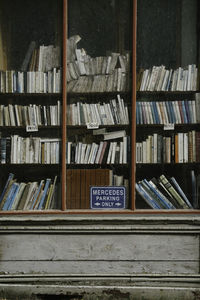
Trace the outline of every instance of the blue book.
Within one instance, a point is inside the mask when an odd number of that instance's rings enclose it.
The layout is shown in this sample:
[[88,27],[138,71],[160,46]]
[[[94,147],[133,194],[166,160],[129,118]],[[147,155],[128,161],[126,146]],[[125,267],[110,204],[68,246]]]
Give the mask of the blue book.
[[154,199],[153,200],[140,184],[136,183],[135,186],[136,190],[138,193],[145,201],[151,208],[156,209],[160,209],[160,208],[157,203],[156,203]]
[[155,188],[145,179],[144,180],[145,183],[155,195],[155,197],[157,200],[158,202],[159,200],[159,204],[161,204],[163,208],[169,209],[173,209],[174,207],[171,203],[164,200],[163,198]]
[[193,103],[192,105],[193,101],[194,100],[189,100],[188,103],[189,112],[191,123],[194,123],[193,108]]
[[136,124],[139,124],[139,113],[138,106],[139,106],[137,101],[136,103]]
[[44,180],[42,180],[41,179],[40,184],[37,191],[35,195],[31,206],[30,209],[31,211],[33,209],[35,204],[37,200],[41,190],[44,183]]
[[161,201],[163,201],[164,204],[165,202],[166,208],[170,209],[174,209],[176,208],[173,204],[173,202],[172,204],[166,196],[165,198],[165,196],[159,189],[155,183],[151,180],[149,181],[149,185],[150,185],[153,187],[151,188],[155,190],[153,191],[157,194]]
[[151,112],[153,120],[153,124],[156,124],[156,120],[155,113],[152,102],[149,102]]
[[143,124],[144,123],[143,120],[142,110],[141,106],[141,102],[138,102],[138,106],[139,116],[139,124]]
[[156,123],[156,124],[160,124],[159,116],[156,104],[157,103],[153,101],[152,103],[155,115]]
[[182,104],[182,108],[184,120],[184,123],[188,123],[187,114],[186,116],[186,111],[184,103],[184,100],[181,101]]
[[192,123],[192,120],[190,116],[189,105],[188,100],[185,100],[184,103],[187,117],[188,123]]
[[51,180],[52,179],[47,178],[46,181],[43,193],[38,207],[38,210],[42,209],[43,207],[44,202],[47,195],[47,193]]
[[10,203],[11,202],[14,195],[15,191],[17,187],[17,183],[14,182],[11,186],[5,202],[2,209],[3,211],[8,210]]
[[178,183],[174,177],[171,177],[170,179],[172,184],[174,187],[184,200],[191,209],[193,208],[190,202],[183,191]]
[[170,101],[169,102],[169,107],[171,115],[172,121],[172,123],[176,124],[174,123],[176,123],[176,119],[174,109],[173,103]]
[[169,102],[167,101],[166,100],[165,104],[167,112],[169,123],[173,123],[171,112],[169,106]]
[[5,185],[1,195],[0,198],[0,203],[1,203],[5,194],[5,193],[10,181],[14,178],[14,174],[12,173],[10,173],[8,177],[7,181]]
[[191,179],[192,195],[192,200],[194,209],[197,209],[198,207],[197,197],[196,184],[196,176],[193,169],[192,171],[191,169],[190,173],[191,175]]
[[20,184],[19,183],[15,183],[16,187],[12,197],[11,199],[8,207],[7,210],[10,210],[12,206],[16,196],[19,190]]

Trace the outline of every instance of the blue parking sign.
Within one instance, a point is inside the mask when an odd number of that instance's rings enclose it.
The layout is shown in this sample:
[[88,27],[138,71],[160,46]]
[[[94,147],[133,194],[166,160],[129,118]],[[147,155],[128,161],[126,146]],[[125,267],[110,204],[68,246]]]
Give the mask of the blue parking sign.
[[122,209],[126,208],[126,190],[124,186],[92,186],[94,187],[90,187],[90,205],[91,209]]

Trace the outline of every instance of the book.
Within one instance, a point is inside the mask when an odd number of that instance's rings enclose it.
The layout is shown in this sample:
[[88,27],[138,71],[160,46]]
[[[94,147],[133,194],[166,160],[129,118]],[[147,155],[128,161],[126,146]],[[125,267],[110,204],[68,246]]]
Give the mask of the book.
[[47,194],[51,181],[51,179],[49,178],[47,178],[45,184],[43,193],[40,201],[38,206],[38,210],[40,210],[44,208],[45,200],[46,196],[47,198]]
[[125,137],[126,135],[126,131],[124,130],[121,130],[117,131],[107,132],[103,134],[104,138],[104,140],[116,139]]
[[188,207],[192,209],[193,208],[190,202],[186,196],[182,189],[175,178],[173,177],[171,177],[170,180],[172,184],[175,188],[176,190],[181,196],[184,200],[188,206]]
[[179,205],[180,208],[184,208],[185,209],[189,208],[189,207],[185,202],[183,199],[171,184],[168,180],[164,174],[159,177],[159,178],[163,184],[175,200]]
[[11,180],[13,180],[14,176],[14,174],[13,173],[9,173],[9,175],[7,179],[6,183],[0,196],[0,209],[1,207],[1,203],[8,188],[10,184]]

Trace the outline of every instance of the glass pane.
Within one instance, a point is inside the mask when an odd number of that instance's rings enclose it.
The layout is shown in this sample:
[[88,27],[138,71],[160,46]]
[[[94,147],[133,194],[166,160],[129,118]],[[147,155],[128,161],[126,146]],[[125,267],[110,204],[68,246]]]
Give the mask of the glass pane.
[[[131,101],[130,97],[131,87],[130,81],[131,75],[132,16],[132,0],[91,1],[69,0],[68,5],[67,76],[67,157],[67,209],[119,209],[130,208],[129,200],[130,180],[130,143]],[[115,192],[118,188],[117,193],[122,193],[122,197],[116,197]],[[95,197],[95,193],[101,193],[99,197]],[[100,189],[95,189],[96,185]]]
[[137,183],[136,187],[137,191],[136,207],[141,209],[145,208],[164,209],[189,209],[199,207],[198,184],[199,173],[198,166],[199,159],[195,151],[199,152],[197,141],[199,133],[197,123],[199,123],[198,108],[199,103],[198,84],[197,76],[198,72],[197,66],[198,62],[197,57],[197,1],[163,1],[155,0],[149,5],[149,0],[138,1],[137,55],[137,103],[136,114],[137,130],[136,143]]
[[[1,170],[0,183],[0,209],[5,211],[10,210],[38,210],[61,209],[60,183],[61,179],[61,109],[61,73],[62,21],[62,0],[27,1],[23,0],[16,1],[8,0],[1,0],[0,5],[0,110],[0,166]],[[6,182],[10,184],[7,189]],[[4,195],[4,191],[9,194]]]

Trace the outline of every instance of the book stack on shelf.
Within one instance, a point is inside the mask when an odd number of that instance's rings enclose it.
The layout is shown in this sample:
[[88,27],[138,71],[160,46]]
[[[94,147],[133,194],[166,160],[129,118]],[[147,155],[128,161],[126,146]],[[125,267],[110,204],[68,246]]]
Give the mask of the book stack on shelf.
[[187,99],[188,100],[162,101],[137,101],[136,106],[136,124],[167,124],[171,123],[176,124],[194,124],[200,122],[200,93],[195,93],[195,100],[191,100]]
[[58,208],[57,197],[58,190],[57,183],[57,176],[54,177],[54,179],[48,178],[40,180],[42,181],[24,182],[17,182],[13,173],[10,173],[7,180],[2,192],[0,196],[0,210],[4,211],[23,210],[45,210]]
[[127,51],[124,55],[116,52],[112,52],[105,56],[101,56],[93,58],[88,55],[84,49],[78,49],[76,44],[80,41],[81,37],[77,35],[69,38],[67,42],[67,79],[68,83],[67,88],[68,92],[84,93],[107,92],[114,92],[129,91],[130,87],[129,78],[130,74],[129,70],[130,60],[130,55]]
[[122,175],[114,174],[113,170],[109,169],[67,169],[67,177],[66,181],[67,193],[67,208],[70,209],[82,208],[83,209],[90,209],[90,186],[124,186],[128,189],[129,184],[127,179]]
[[164,65],[158,66],[153,66],[152,68],[143,70],[144,69],[140,69],[138,76],[137,85],[137,90],[140,91],[192,91],[196,91],[198,86],[198,69],[195,64],[191,64],[184,68],[180,67],[174,70],[172,69],[168,70]]
[[141,142],[136,142],[136,163],[196,163],[200,162],[200,133],[194,130],[187,132],[179,132],[173,133],[169,136],[163,136],[159,134],[155,133],[151,135],[149,135],[146,139]]
[[150,180],[144,179],[136,183],[136,189],[137,193],[148,205],[150,207],[154,209],[192,209],[193,207],[191,203],[188,199],[180,186],[177,181],[174,177],[168,178],[163,174],[157,178],[153,178]]
[[17,135],[12,135],[8,137],[0,137],[0,164],[7,164],[5,163],[12,164],[58,164],[60,161],[60,138],[54,138],[28,137],[24,137]]
[[38,127],[39,126],[59,126],[61,123],[61,104],[59,99],[56,105],[44,105],[40,104],[38,105],[34,104],[24,105],[16,104],[0,105],[0,126],[34,126]]
[[3,93],[61,93],[61,76],[60,47],[51,45],[46,46],[42,45],[37,48],[35,40],[30,43],[30,44],[22,64],[20,70],[12,70],[0,71],[0,92]]
[[67,111],[67,115],[68,125],[86,125],[91,123],[101,125],[118,125],[122,124],[127,125],[129,124],[129,119],[128,106],[121,97],[118,93],[117,100],[113,99],[108,101],[103,101],[96,103],[88,103],[87,101],[81,102],[71,103],[68,107]]
[[[107,132],[105,128],[97,130],[93,130],[93,135],[97,136],[101,139],[102,135],[104,140],[99,142],[86,143],[81,141],[75,142],[67,142],[67,147],[66,145],[67,150],[66,157],[67,164],[127,164],[128,160],[128,156],[130,155],[130,147],[129,143],[130,139],[126,134],[126,131],[124,130],[113,131]],[[108,140],[115,140],[109,143]],[[120,139],[120,141],[116,140]]]

